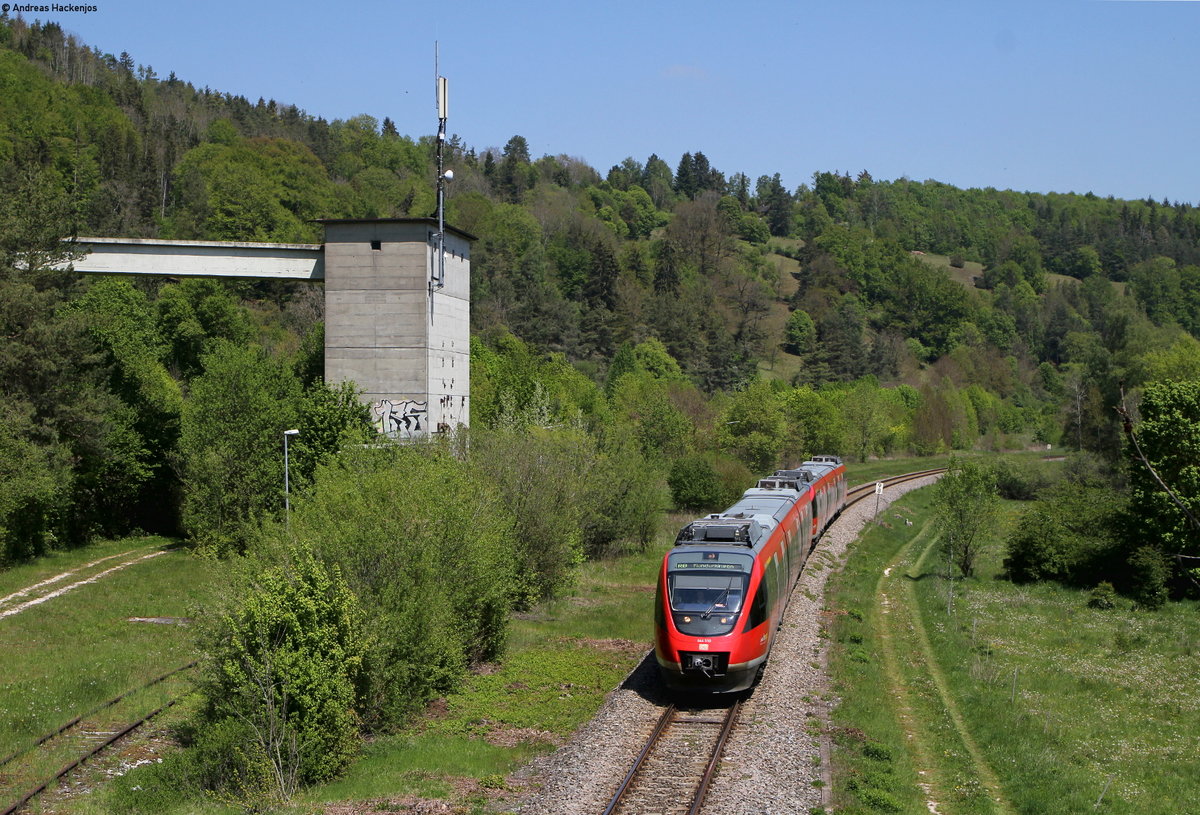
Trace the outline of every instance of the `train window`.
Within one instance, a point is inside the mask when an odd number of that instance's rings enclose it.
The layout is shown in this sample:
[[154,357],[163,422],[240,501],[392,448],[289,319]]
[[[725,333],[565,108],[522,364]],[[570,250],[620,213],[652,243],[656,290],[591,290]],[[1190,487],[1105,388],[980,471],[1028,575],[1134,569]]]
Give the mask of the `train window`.
[[764,576],[764,582],[769,582],[773,590],[777,588],[781,591],[774,591],[768,594],[768,613],[773,610],[774,606],[773,600],[780,596],[784,587],[781,577],[778,556],[773,556],[770,561]]
[[760,583],[757,591],[751,603],[749,613],[744,631],[749,631],[767,621],[769,613],[769,583],[764,574],[764,578]]
[[668,575],[671,604],[673,611],[700,614],[733,614],[740,611],[748,576],[742,573],[719,573],[690,572],[686,573],[673,573]]

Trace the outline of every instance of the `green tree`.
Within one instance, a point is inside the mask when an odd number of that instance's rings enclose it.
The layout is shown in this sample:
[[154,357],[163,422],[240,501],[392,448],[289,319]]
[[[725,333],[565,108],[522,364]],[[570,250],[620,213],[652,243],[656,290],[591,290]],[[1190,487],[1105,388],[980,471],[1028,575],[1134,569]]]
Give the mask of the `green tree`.
[[299,382],[280,362],[268,358],[258,347],[239,347],[222,341],[203,360],[205,372],[194,381],[183,411],[180,449],[184,493],[182,512],[184,526],[193,542],[224,554],[244,552],[253,527],[283,506],[283,430],[296,427]]
[[798,463],[816,454],[843,455],[849,451],[847,422],[842,407],[847,394],[843,391],[824,390],[818,391],[805,384],[786,393],[783,400],[785,423],[788,434],[787,445],[785,449],[788,462]]
[[35,444],[37,434],[29,405],[0,399],[0,567],[8,566],[46,553],[56,541],[55,533],[58,526],[58,507],[68,501],[71,473],[67,463],[67,450]]
[[882,453],[891,433],[894,404],[871,377],[858,382],[847,394],[842,406],[845,422],[848,445],[860,462],[864,462],[872,455]]
[[791,234],[793,226],[793,202],[792,197],[783,185],[780,176],[777,172],[769,179],[765,177],[759,179],[757,194],[760,208],[765,210],[766,219],[770,229],[770,234],[777,237],[785,237]]
[[816,341],[816,326],[808,313],[800,309],[795,309],[789,316],[785,329],[785,338],[784,347],[788,352],[802,356],[812,351]]
[[786,427],[780,401],[769,382],[760,380],[753,382],[734,397],[727,410],[718,437],[721,447],[734,455],[756,474],[763,474],[772,471],[777,465],[786,440]]
[[645,456],[674,458],[684,454],[690,448],[693,426],[687,417],[675,407],[670,398],[669,381],[656,378],[644,371],[635,371],[622,376],[613,391],[612,397],[615,418],[632,426],[640,448]]
[[301,489],[313,479],[316,469],[348,446],[375,441],[375,431],[369,406],[361,401],[359,390],[349,381],[333,386],[319,381],[306,389],[298,402],[296,428],[301,431],[290,446],[293,469],[291,473],[294,488]]
[[975,563],[986,534],[992,529],[999,510],[999,500],[995,490],[994,476],[985,465],[977,461],[952,458],[947,470],[934,488],[935,502],[942,548],[949,561],[956,565],[965,577],[973,576]]
[[[1200,524],[1196,519],[1200,506],[1200,381],[1156,383],[1145,388],[1140,406],[1141,420],[1132,431],[1138,446],[1128,446],[1130,482],[1130,509],[1132,524],[1144,544],[1174,559],[1176,576],[1188,570],[1193,573],[1200,562]],[[1144,554],[1139,562],[1144,566],[1152,560]],[[1137,454],[1140,450],[1150,466],[1145,465]]]

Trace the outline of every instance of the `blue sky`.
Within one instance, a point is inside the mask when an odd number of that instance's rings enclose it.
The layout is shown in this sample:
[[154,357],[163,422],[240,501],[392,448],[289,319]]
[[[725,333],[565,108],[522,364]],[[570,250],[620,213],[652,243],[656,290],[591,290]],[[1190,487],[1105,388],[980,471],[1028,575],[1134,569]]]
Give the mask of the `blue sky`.
[[877,178],[934,179],[956,185],[1200,202],[1200,2],[1140,0],[1046,0],[1042,2],[706,2],[599,0],[595,2],[310,2],[134,2],[130,0],[64,0],[95,4],[96,12],[28,14],[27,18],[51,19],[105,53],[129,52],[137,63],[222,91],[291,103],[329,120],[362,114],[392,118],[401,132],[415,137],[436,131],[433,85],[434,42],[440,43],[441,71],[451,82],[450,130],[478,149],[502,146],[515,133],[527,138],[534,156],[564,153],[584,159],[602,173],[628,155],[642,161],[655,152],[674,168],[683,152],[702,151],[719,171],[757,176],[779,172],[789,189],[810,181],[816,170],[869,171]]

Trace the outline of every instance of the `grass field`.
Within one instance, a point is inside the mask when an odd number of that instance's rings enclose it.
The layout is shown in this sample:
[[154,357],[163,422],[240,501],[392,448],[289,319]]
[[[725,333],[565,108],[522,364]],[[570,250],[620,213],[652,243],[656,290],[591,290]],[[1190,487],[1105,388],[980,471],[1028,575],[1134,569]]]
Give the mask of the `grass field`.
[[[141,561],[89,584],[0,620],[0,653],[4,653],[4,681],[0,689],[0,755],[5,755],[81,713],[122,692],[184,664],[194,658],[190,637],[184,625],[130,622],[130,618],[187,617],[193,604],[205,598],[211,586],[207,568],[182,551],[168,551],[164,555]],[[83,550],[57,554],[0,574],[0,597],[105,556],[130,551],[160,551],[171,543],[164,538],[148,538],[105,543]]]
[[[997,529],[972,579],[947,582],[931,518],[931,496],[927,489],[911,495],[885,513],[887,524],[865,534],[836,583],[833,670],[841,704],[835,714],[835,790],[841,813],[926,812],[931,801],[940,813],[1172,813],[1193,811],[1200,794],[1200,755],[1195,734],[1200,728],[1200,630],[1196,604],[1174,604],[1158,613],[1134,612],[1126,601],[1110,611],[1087,608],[1088,593],[1049,585],[1022,587],[998,579],[1004,525]],[[1021,505],[1007,504],[1007,523],[1014,523]]]
[[[36,739],[109,700],[195,659],[186,621],[195,604],[206,600],[218,585],[211,567],[172,547],[171,540],[152,537],[103,542],[81,550],[56,553],[0,573],[0,613],[19,610],[0,619],[0,653],[4,653],[3,681],[0,685],[0,757],[27,750]],[[146,714],[188,689],[183,677],[132,695],[121,703],[86,718],[85,729],[95,731],[113,730]],[[0,780],[3,802],[49,777],[75,753],[68,754],[39,749],[6,766]],[[54,811],[68,811],[86,800],[56,802]],[[170,619],[171,623],[145,621],[151,618]],[[56,596],[47,596],[50,591],[70,589]],[[25,605],[40,596],[45,602]]]
[[973,261],[965,261],[963,267],[955,267],[951,265],[949,256],[930,253],[925,253],[914,256],[933,267],[945,269],[952,279],[971,289],[975,288],[974,279],[983,275],[983,264]]

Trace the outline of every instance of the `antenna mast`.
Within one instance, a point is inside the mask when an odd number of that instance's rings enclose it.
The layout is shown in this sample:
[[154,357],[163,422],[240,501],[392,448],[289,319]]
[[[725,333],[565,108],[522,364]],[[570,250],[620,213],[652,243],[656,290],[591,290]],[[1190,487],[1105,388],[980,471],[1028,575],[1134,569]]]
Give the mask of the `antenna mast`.
[[446,137],[446,123],[448,115],[448,83],[446,78],[440,75],[438,64],[438,45],[435,40],[435,93],[439,121],[436,148],[437,178],[437,216],[438,222],[437,243],[438,262],[430,283],[430,292],[443,288],[445,279],[445,230],[444,211],[445,183],[453,174],[443,172],[443,149]]

